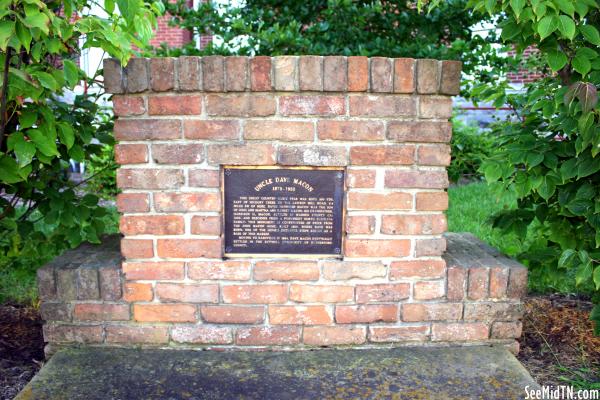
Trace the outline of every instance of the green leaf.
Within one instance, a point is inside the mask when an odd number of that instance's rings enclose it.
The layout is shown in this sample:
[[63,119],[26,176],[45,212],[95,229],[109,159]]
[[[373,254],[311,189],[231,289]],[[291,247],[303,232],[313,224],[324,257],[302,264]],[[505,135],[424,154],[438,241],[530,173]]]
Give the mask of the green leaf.
[[593,276],[593,280],[595,284],[597,292],[599,289],[600,291],[600,266],[597,266],[594,271]]
[[568,160],[561,164],[560,170],[560,174],[563,181],[566,181],[576,176],[577,176],[577,160],[576,158],[572,158]]
[[26,110],[21,111],[21,113],[19,117],[19,124],[21,129],[24,129],[29,128],[33,126],[37,120],[37,113],[34,111],[26,109]]
[[87,205],[85,206],[91,207],[97,205],[98,201],[99,200],[97,196],[92,194],[86,194],[82,199],[82,204]]
[[4,155],[0,155],[0,182],[7,184],[11,184],[23,181],[23,179],[19,173],[19,168],[17,162],[12,158]]
[[15,22],[10,20],[0,21],[0,50],[6,51],[8,43],[15,31]]
[[600,159],[596,158],[591,158],[593,157],[589,156],[581,158],[578,162],[578,167],[577,174],[578,178],[582,178],[591,175],[600,170]]
[[561,51],[560,51],[553,50],[548,52],[547,57],[548,63],[552,70],[556,72],[563,68],[566,64],[568,60],[565,54]]
[[547,176],[545,176],[539,188],[538,187],[538,192],[542,198],[547,201],[554,193],[555,191],[555,183]]
[[483,169],[482,167],[486,179],[488,182],[492,182],[496,181],[501,177],[502,173],[502,169],[500,164],[496,162],[490,162],[485,164],[484,163]]
[[572,40],[575,36],[576,28],[575,24],[572,18],[568,16],[564,15],[560,15],[558,18],[558,28],[561,33],[567,38]]
[[554,16],[548,15],[543,17],[538,24],[537,28],[537,32],[538,32],[542,40],[552,34],[558,27],[558,19]]
[[525,0],[510,0],[510,4],[512,9],[513,9],[515,15],[516,15],[518,19],[525,5]]
[[587,75],[587,74],[591,69],[591,64],[588,58],[581,54],[577,54],[579,55],[576,55],[572,62],[572,64],[573,68],[583,76]]
[[561,268],[568,268],[571,264],[575,258],[576,254],[577,256],[577,251],[573,249],[566,249],[561,255],[558,261],[558,267]]
[[56,91],[60,88],[57,82],[51,74],[41,71],[37,71],[32,73],[33,76],[37,78],[40,84],[44,87],[51,90]]
[[20,23],[17,23],[15,27],[17,38],[18,36],[19,40],[27,52],[31,51],[30,50],[30,46],[32,38],[32,36],[30,30]]
[[39,129],[28,129],[27,134],[40,152],[47,156],[59,156],[56,145],[55,138],[45,134]]
[[50,22],[48,16],[42,12],[38,12],[27,16],[23,21],[26,26],[30,28],[38,28],[47,35],[49,34],[49,24]]
[[133,25],[135,16],[139,11],[141,4],[140,0],[117,0],[118,7],[121,14],[125,19],[128,25]]
[[561,11],[562,11],[566,14],[570,15],[572,18],[574,15],[575,10],[574,6],[570,0],[554,0],[554,3],[558,5]]
[[36,148],[34,144],[30,142],[25,141],[23,134],[19,132],[10,136],[11,140],[12,139],[10,144],[17,158],[18,166],[21,168],[31,163],[32,159],[36,152]]
[[79,81],[79,68],[71,60],[65,59],[63,61],[64,76],[70,87],[73,88]]
[[583,283],[591,279],[592,277],[592,261],[589,259],[581,264],[580,265],[575,276],[576,285],[579,286]]
[[59,123],[58,128],[58,135],[60,139],[61,143],[62,143],[68,148],[66,149],[71,149],[73,145],[75,140],[75,136],[73,128],[67,123]]
[[579,27],[579,29],[582,33],[585,39],[589,42],[597,46],[600,46],[600,34],[599,32],[594,26],[590,25],[583,25]]
[[530,169],[540,164],[544,159],[544,153],[540,152],[528,152],[526,156],[526,161],[529,169]]

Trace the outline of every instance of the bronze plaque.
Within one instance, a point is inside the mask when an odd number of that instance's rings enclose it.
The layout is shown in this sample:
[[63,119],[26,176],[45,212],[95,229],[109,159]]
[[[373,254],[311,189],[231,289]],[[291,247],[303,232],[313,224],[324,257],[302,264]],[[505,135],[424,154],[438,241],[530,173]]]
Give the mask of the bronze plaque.
[[244,255],[276,255],[297,254],[321,256],[341,256],[344,184],[344,171],[340,169],[294,168],[247,168],[225,167],[223,176],[225,256]]

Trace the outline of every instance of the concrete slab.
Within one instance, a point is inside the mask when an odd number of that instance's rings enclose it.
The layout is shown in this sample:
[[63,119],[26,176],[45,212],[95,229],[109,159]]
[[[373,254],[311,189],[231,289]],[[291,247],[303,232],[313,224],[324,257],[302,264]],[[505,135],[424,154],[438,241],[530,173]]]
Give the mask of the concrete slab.
[[524,387],[538,387],[523,366],[505,348],[475,347],[326,350],[287,352],[230,352],[142,349],[96,348],[91,347],[64,349],[55,354],[17,398],[22,399],[212,399],[381,399],[524,399]]

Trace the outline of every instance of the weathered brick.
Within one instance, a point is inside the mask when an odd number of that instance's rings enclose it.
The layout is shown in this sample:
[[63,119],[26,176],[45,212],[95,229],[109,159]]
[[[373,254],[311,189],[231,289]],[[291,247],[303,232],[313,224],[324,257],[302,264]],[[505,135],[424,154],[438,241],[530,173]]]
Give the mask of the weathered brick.
[[196,322],[196,306],[188,304],[134,304],[133,307],[134,320],[141,322]]
[[372,342],[396,342],[419,341],[427,341],[429,334],[429,326],[426,325],[422,326],[403,326],[397,327],[375,326],[369,327],[369,340]]
[[191,233],[201,235],[221,235],[221,218],[217,216],[193,216],[191,220]]
[[468,275],[468,289],[467,294],[469,299],[474,300],[480,300],[486,298],[488,295],[489,273],[490,273],[488,268],[470,268]]
[[522,333],[522,323],[518,321],[513,322],[494,322],[492,326],[491,333],[491,339],[508,339],[519,338]]
[[410,96],[388,95],[365,95],[357,95],[349,97],[349,114],[352,116],[379,117],[414,117],[416,113],[415,99]]
[[158,193],[154,193],[154,206],[157,212],[187,212],[210,211],[219,211],[221,208],[221,195],[217,192],[192,192],[188,193],[180,192],[160,192]]
[[54,269],[50,267],[42,267],[37,270],[36,274],[37,280],[38,294],[41,300],[48,300],[56,298],[56,287]]
[[475,341],[488,339],[489,332],[489,328],[486,324],[480,323],[434,323],[432,327],[432,341]]
[[354,300],[354,286],[344,286],[338,285],[334,286],[330,285],[317,285],[295,284],[290,285],[289,298],[292,301],[298,302],[321,303],[339,303],[350,302]]
[[412,194],[403,192],[377,193],[355,192],[352,191],[348,193],[348,209],[357,210],[408,210],[412,209]]
[[143,216],[120,216],[120,232],[126,235],[172,235],[183,234],[185,231],[184,221],[182,216],[150,215]]
[[194,56],[179,56],[176,60],[176,64],[178,79],[178,89],[182,91],[197,91],[202,89],[202,79],[201,58]]
[[201,96],[195,95],[174,95],[170,96],[150,96],[148,99],[148,111],[149,115],[199,115],[202,111],[202,100]]
[[116,203],[118,211],[122,213],[141,212],[148,212],[150,208],[149,203],[149,197],[147,193],[118,193]]
[[117,186],[122,189],[173,189],[178,188],[183,185],[184,181],[183,171],[179,169],[119,169],[117,172]]
[[316,262],[308,261],[261,261],[256,263],[254,270],[254,279],[258,281],[276,280],[277,281],[288,281],[292,280],[313,281],[319,279],[319,269]]
[[358,285],[356,287],[356,303],[396,302],[406,299],[410,296],[410,284],[406,283],[399,283],[397,284],[380,284]]
[[373,234],[375,230],[375,216],[352,215],[354,216],[346,216],[346,234]]
[[318,139],[323,140],[363,141],[377,141],[385,139],[384,124],[379,121],[340,121],[322,120],[317,122]]
[[370,61],[371,90],[373,92],[378,92],[391,93],[393,88],[393,76],[391,59],[383,57],[372,57]]
[[188,272],[189,278],[197,280],[249,280],[251,276],[251,263],[244,261],[224,261],[220,262],[193,262],[188,265]]
[[238,345],[260,346],[283,345],[292,345],[300,343],[300,328],[292,326],[276,326],[272,327],[268,326],[259,326],[255,327],[240,328],[236,331],[235,342]]
[[43,327],[44,341],[52,343],[83,343],[87,344],[92,343],[101,343],[103,338],[103,327],[99,325],[72,325],[66,324],[62,325],[46,324]]
[[310,146],[279,146],[278,153],[278,163],[282,165],[298,165],[321,166],[344,166],[348,164],[346,147],[340,146],[325,146],[314,145]]
[[188,139],[211,140],[219,140],[223,141],[232,140],[236,140],[240,138],[240,126],[238,121],[228,120],[218,121],[220,120],[185,120],[183,127],[184,137]]
[[354,165],[410,165],[414,163],[415,159],[415,146],[402,144],[403,145],[388,145],[366,146],[353,146],[350,150],[350,163]]
[[367,91],[369,84],[369,62],[368,57],[362,56],[352,56],[347,58],[348,66],[348,91],[353,92]]
[[392,188],[412,188],[435,189],[445,189],[449,184],[447,172],[444,170],[440,171],[434,170],[387,170],[385,173],[385,187]]
[[152,301],[153,297],[153,293],[152,284],[148,283],[127,282],[124,287],[124,300],[128,302],[148,301]]
[[152,144],[152,157],[155,163],[162,164],[194,164],[201,163],[204,159],[204,144],[191,143],[193,144]]
[[336,91],[343,92],[347,90],[347,64],[346,57],[342,56],[326,56],[323,60],[323,87],[324,91]]
[[444,211],[448,209],[448,196],[447,192],[442,191],[440,192],[417,192],[415,198],[417,211]]
[[452,115],[452,99],[449,97],[441,97],[421,96],[419,100],[419,117],[427,119],[449,119]]
[[271,74],[271,57],[267,56],[258,56],[250,58],[250,86],[252,91],[269,91],[272,89]]
[[122,73],[121,63],[117,59],[111,58],[107,58],[103,60],[103,66],[104,88],[107,93],[118,94],[123,93],[125,90]]
[[491,298],[500,299],[505,297],[508,285],[509,269],[501,267],[493,267],[490,271],[489,296]]
[[322,346],[339,345],[356,345],[364,343],[366,340],[366,329],[362,327],[330,326],[309,326],[304,328],[303,333],[303,342],[308,345]]
[[108,343],[131,344],[163,344],[169,341],[168,326],[148,326],[116,325],[110,325],[106,327],[106,340]]
[[411,58],[395,58],[394,61],[394,93],[413,93],[415,89],[415,60]]
[[218,170],[194,169],[189,169],[189,180],[188,185],[191,187],[201,187],[212,188],[219,187],[220,183],[220,175]]
[[222,298],[225,303],[246,304],[268,304],[283,303],[287,301],[287,286],[280,284],[265,284],[263,285],[226,285],[222,287]]
[[246,94],[224,95],[211,94],[206,96],[206,110],[208,115],[215,116],[244,117],[261,117],[274,115],[276,110],[275,98],[269,95],[255,94]]
[[398,305],[394,304],[386,304],[384,305],[337,305],[335,311],[335,318],[337,323],[364,323],[387,322],[396,322],[398,319]]
[[462,63],[459,61],[446,60],[441,62],[441,73],[440,92],[441,94],[456,95],[460,94],[460,89],[461,73]]
[[415,257],[430,257],[441,256],[446,250],[446,239],[442,237],[441,238],[419,239],[415,240]]
[[154,58],[150,59],[150,73],[152,90],[158,92],[172,90],[175,85],[175,58],[160,57],[162,58]]
[[144,58],[131,58],[126,66],[124,71],[126,75],[126,89],[128,93],[136,93],[148,90],[150,86],[148,59]]
[[140,115],[144,114],[145,110],[145,105],[143,97],[125,96],[113,96],[112,101],[113,105],[113,109],[115,116],[133,116]]
[[71,321],[71,308],[70,304],[61,302],[59,303],[44,301],[40,303],[40,314],[42,318],[45,322],[56,321],[63,321],[67,322]]
[[95,268],[78,268],[77,285],[77,298],[80,300],[96,300],[100,298],[100,292],[98,278],[98,270]]
[[216,55],[214,56],[208,56],[202,57],[202,68],[203,90],[209,92],[223,92],[224,86],[224,57]]
[[509,282],[507,292],[507,297],[514,299],[520,299],[524,297],[527,292],[527,269],[523,267],[511,267],[509,277]]
[[323,57],[317,56],[303,56],[299,58],[299,89],[302,91],[319,91],[323,90]]
[[401,313],[402,321],[409,322],[436,321],[441,321],[460,320],[462,317],[462,304],[458,303],[427,303],[423,304],[415,303],[408,303],[402,305]]
[[244,139],[251,140],[269,140],[292,141],[312,141],[314,138],[314,124],[311,122],[287,121],[252,120],[246,122],[244,126]]
[[383,215],[382,218],[381,232],[386,234],[407,235],[423,235],[440,234],[446,232],[447,228],[447,221],[444,214],[432,214],[422,215],[407,214],[403,215]]
[[465,303],[464,318],[465,321],[485,321],[502,320],[506,321],[517,320],[521,318],[523,314],[523,305],[519,303],[493,302],[486,303],[486,302]]
[[412,278],[440,278],[444,276],[446,269],[446,265],[444,261],[439,259],[429,259],[425,260],[395,261],[390,264],[390,280],[396,280]]
[[157,296],[164,302],[204,303],[216,303],[219,301],[218,288],[218,284],[188,284],[166,283],[157,283],[155,288]]
[[447,290],[447,296],[448,300],[463,300],[465,295],[465,290],[467,278],[467,270],[463,268],[457,267],[449,267],[447,273],[448,277]]
[[417,76],[417,90],[419,94],[433,94],[437,93],[439,85],[438,80],[438,61],[430,59],[418,59],[417,62],[417,66],[416,70]]
[[56,275],[56,292],[58,298],[64,301],[71,301],[77,299],[77,285],[78,273],[77,269],[57,269],[55,273]]
[[443,143],[447,143],[451,140],[452,130],[451,123],[444,121],[393,121],[388,123],[387,139],[401,142],[422,142]]
[[157,252],[159,257],[164,258],[220,258],[222,254],[221,249],[221,239],[158,239],[157,244]]
[[121,299],[122,295],[122,286],[121,269],[117,268],[101,267],[98,271],[100,294],[101,299],[111,301],[115,301]]
[[179,280],[184,279],[184,262],[125,262],[122,266],[125,276],[127,280]]
[[450,145],[428,145],[430,146],[419,145],[417,152],[417,162],[419,165],[442,166],[446,166],[450,164]]
[[274,145],[270,144],[255,143],[240,145],[236,144],[208,145],[208,160],[209,164],[218,165],[274,165],[276,162],[276,149]]
[[235,92],[244,91],[248,88],[248,58],[243,56],[231,56],[225,58],[225,74],[226,78],[225,91]]
[[182,133],[180,120],[170,119],[116,119],[114,126],[114,134],[116,140],[155,140],[176,139],[181,138]]
[[374,188],[376,184],[376,170],[358,169],[346,169],[346,185],[351,188]]
[[114,146],[115,160],[118,164],[124,165],[129,164],[148,163],[148,147],[144,144],[117,144]]
[[318,305],[307,305],[309,306],[299,305],[281,306],[269,305],[268,308],[269,322],[274,325],[316,325],[329,324],[333,322],[333,319],[326,306]]
[[405,257],[409,255],[410,251],[410,240],[402,239],[347,239],[345,242],[345,255],[348,257]]
[[176,326],[172,328],[171,335],[172,340],[178,343],[209,344],[230,344],[233,340],[233,334],[231,328],[226,327],[206,326]]
[[134,239],[123,238],[121,241],[121,254],[126,258],[130,258],[134,259],[139,258],[151,258],[154,256],[153,245],[153,241],[149,239]]
[[130,320],[129,305],[125,304],[110,304],[102,303],[104,304],[92,303],[79,303],[74,305],[73,318],[80,321],[123,321]]
[[385,277],[386,273],[386,267],[380,262],[358,261],[324,261],[322,268],[323,278],[329,280],[347,280],[355,278],[358,279],[371,279],[379,277]]
[[294,95],[292,96],[283,96],[279,97],[279,113],[284,116],[329,116],[344,115],[346,112],[345,100],[343,96],[325,95]]
[[259,324],[264,321],[265,311],[264,306],[234,306],[216,305],[214,306],[201,306],[200,309],[203,320],[208,323],[227,324]]
[[441,298],[445,296],[445,282],[442,280],[438,280],[436,281],[419,281],[414,283],[414,288],[413,295],[414,299],[419,300],[428,300],[437,299]]
[[274,86],[276,91],[293,91],[297,90],[297,72],[298,56],[278,56],[272,58],[274,75]]

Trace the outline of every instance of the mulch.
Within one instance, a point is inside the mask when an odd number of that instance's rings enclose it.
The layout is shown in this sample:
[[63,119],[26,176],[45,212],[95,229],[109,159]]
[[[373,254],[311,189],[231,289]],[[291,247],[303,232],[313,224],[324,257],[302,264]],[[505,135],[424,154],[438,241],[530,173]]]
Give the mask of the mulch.
[[[526,301],[523,325],[523,335],[520,341],[521,349],[518,358],[525,366],[540,385],[577,385],[580,381],[583,388],[591,382],[600,382],[600,337],[594,337],[589,316],[592,304],[585,299],[576,296],[554,295],[530,296]],[[36,308],[14,305],[0,305],[0,400],[11,399],[19,392],[43,365],[44,355],[44,345],[42,333],[42,321]]]

